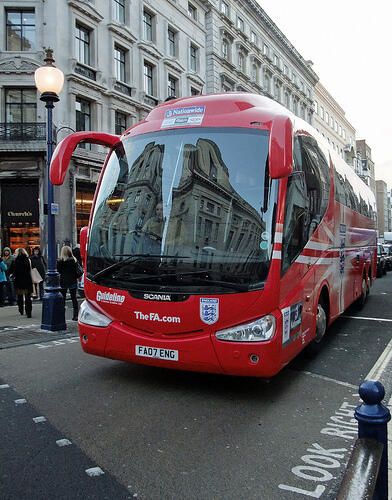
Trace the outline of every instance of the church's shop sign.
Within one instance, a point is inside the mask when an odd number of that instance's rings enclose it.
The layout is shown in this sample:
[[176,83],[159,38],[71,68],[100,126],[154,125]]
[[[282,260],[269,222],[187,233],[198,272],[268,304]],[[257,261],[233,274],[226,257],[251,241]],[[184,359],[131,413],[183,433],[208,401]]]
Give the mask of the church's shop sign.
[[3,226],[20,225],[20,223],[25,224],[39,223],[38,183],[36,184],[3,184],[1,190],[1,220]]

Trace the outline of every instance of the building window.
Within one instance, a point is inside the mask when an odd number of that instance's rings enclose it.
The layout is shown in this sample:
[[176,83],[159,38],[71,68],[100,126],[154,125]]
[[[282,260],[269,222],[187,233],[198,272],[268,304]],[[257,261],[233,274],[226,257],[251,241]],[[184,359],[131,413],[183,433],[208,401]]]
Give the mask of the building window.
[[238,56],[238,67],[243,73],[244,71],[244,57],[242,53],[239,53]]
[[115,133],[116,135],[120,135],[124,133],[127,128],[127,116],[123,113],[115,111]]
[[118,81],[125,82],[126,80],[126,51],[123,49],[115,45],[114,52],[115,72],[115,76]]
[[83,64],[90,65],[90,31],[86,28],[76,23],[76,57],[79,62]]
[[36,123],[36,89],[17,88],[5,89],[5,119],[6,123]]
[[251,33],[251,42],[256,45],[258,45],[258,39],[257,35],[253,30]]
[[268,57],[269,55],[269,48],[267,44],[263,44],[263,54]]
[[197,59],[198,49],[192,43],[190,46],[190,69],[193,71],[197,71]]
[[320,115],[323,120],[324,118],[324,109],[321,105],[320,107]]
[[153,41],[153,17],[149,12],[145,11],[143,13],[144,39],[148,41]]
[[177,84],[178,80],[172,76],[170,74],[168,77],[168,97],[176,97],[177,95]]
[[228,56],[229,52],[228,45],[227,41],[223,40],[222,43],[222,55],[224,59],[228,60]]
[[244,31],[244,21],[239,17],[237,17],[237,27],[239,30]]
[[200,93],[199,89],[197,89],[193,87],[191,87],[191,95],[193,96],[200,95]]
[[76,100],[76,131],[87,131],[91,130],[91,103],[83,98],[77,97]]
[[266,92],[270,93],[270,77],[267,75],[265,75],[264,78],[264,88]]
[[279,57],[275,54],[274,55],[274,61],[273,61],[275,66],[278,67],[280,67],[280,61]]
[[223,14],[228,17],[229,15],[229,7],[227,3],[223,1],[221,1],[221,4],[220,9]]
[[[215,182],[217,181],[217,167],[213,164],[211,164],[209,174],[209,179]],[[209,203],[208,201],[207,203],[207,210],[210,211],[208,207]],[[213,213],[213,210],[212,211]]]
[[170,28],[168,28],[168,49],[169,55],[173,57],[176,56],[176,42],[175,44],[176,38],[176,33]]
[[290,97],[288,93],[289,92],[285,92],[284,97],[284,104],[287,109],[291,108],[290,107]]
[[284,65],[283,72],[284,70],[284,75],[288,77],[289,77],[289,69],[287,65]]
[[295,86],[297,83],[297,77],[295,73],[293,71],[292,76],[292,81],[294,84]]
[[150,64],[145,62],[144,65],[144,92],[149,95],[153,95],[153,66]]
[[197,21],[197,9],[190,3],[188,3],[188,14],[193,20]]
[[252,67],[252,81],[256,83],[258,82],[258,69],[256,64],[253,64]]
[[318,105],[317,101],[314,101],[313,104],[313,108],[315,113],[318,114]]
[[125,23],[125,0],[113,0],[114,15],[114,19],[119,22],[121,23]]
[[30,51],[35,50],[35,14],[34,10],[6,10],[6,50],[11,51]]

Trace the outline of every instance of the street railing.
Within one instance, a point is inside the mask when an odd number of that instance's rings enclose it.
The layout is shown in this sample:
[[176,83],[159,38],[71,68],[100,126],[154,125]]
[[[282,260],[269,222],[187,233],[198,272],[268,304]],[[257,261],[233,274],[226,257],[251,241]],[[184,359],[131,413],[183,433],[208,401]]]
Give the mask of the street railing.
[[354,415],[358,423],[358,438],[354,446],[338,495],[336,500],[388,500],[388,458],[387,435],[387,424],[391,418],[390,411],[382,403],[385,393],[383,385],[377,381],[365,381],[360,385],[359,394],[364,403],[356,408]]

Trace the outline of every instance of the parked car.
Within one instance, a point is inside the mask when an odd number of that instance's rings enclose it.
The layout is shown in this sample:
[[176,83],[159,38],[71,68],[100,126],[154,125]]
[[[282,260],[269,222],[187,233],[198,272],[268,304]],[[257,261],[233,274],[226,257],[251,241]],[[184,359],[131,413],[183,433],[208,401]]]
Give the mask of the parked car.
[[386,270],[387,271],[388,271],[392,270],[392,245],[390,244],[384,244],[383,247],[385,251]]
[[381,277],[386,274],[386,266],[385,251],[383,245],[379,244],[377,246],[377,278]]

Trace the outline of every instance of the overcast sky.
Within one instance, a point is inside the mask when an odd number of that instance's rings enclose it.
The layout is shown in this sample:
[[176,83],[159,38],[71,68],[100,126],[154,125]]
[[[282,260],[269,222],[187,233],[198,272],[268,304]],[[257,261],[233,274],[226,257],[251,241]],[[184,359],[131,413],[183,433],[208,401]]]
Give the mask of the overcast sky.
[[347,118],[356,130],[357,139],[365,139],[372,151],[372,158],[376,166],[376,179],[384,179],[392,189],[392,68],[392,37],[392,0],[375,0],[371,2],[363,0],[331,0],[324,2],[317,0],[258,0],[259,4],[305,59],[311,59],[314,64],[313,68],[318,75],[321,82],[345,111]]

